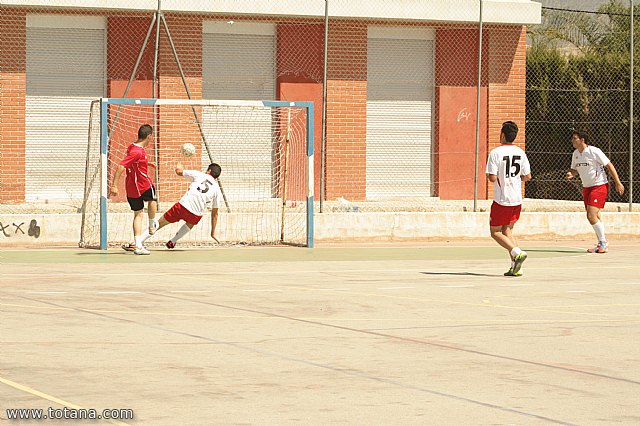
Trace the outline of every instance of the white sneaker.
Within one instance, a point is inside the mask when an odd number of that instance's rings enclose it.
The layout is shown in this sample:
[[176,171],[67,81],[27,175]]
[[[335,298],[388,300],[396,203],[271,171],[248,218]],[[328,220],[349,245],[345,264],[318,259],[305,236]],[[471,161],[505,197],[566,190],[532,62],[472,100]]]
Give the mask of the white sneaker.
[[136,247],[134,250],[134,254],[139,255],[150,255],[150,251],[144,247]]

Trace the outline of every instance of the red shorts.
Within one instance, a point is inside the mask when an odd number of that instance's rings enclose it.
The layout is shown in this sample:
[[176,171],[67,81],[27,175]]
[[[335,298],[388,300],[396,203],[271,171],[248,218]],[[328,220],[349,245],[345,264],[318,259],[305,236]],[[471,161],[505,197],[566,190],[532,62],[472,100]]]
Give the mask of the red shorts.
[[582,191],[584,203],[586,207],[590,205],[600,208],[604,208],[608,193],[609,188],[609,184],[607,183],[605,184],[599,185],[591,187],[583,187]]
[[197,225],[203,216],[198,216],[192,213],[179,203],[175,203],[163,216],[167,222],[172,223],[182,220],[190,224]]
[[515,224],[519,219],[521,211],[521,205],[513,206],[504,206],[499,204],[494,201],[492,204],[490,214],[490,226],[505,226]]

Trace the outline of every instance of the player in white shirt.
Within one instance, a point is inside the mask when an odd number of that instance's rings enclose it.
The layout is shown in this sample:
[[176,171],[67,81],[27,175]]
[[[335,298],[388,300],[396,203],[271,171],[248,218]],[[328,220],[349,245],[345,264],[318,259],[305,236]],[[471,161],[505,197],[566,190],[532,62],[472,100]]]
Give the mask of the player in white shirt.
[[[185,236],[201,219],[205,211],[208,203],[212,202],[211,219],[211,236],[218,244],[219,242],[215,235],[215,231],[218,217],[218,211],[223,197],[217,179],[221,173],[221,167],[215,163],[210,164],[205,174],[195,170],[184,170],[183,165],[179,162],[174,170],[176,174],[190,179],[192,182],[188,190],[179,201],[160,217],[158,231],[167,225],[182,220],[186,221],[177,232],[176,235],[165,244],[167,248],[172,249],[174,248],[178,240]],[[143,235],[143,243],[151,236],[147,230]]]
[[487,179],[494,184],[494,200],[491,207],[490,220],[490,228],[491,236],[497,243],[508,251],[511,259],[511,268],[503,275],[508,276],[522,276],[521,266],[527,257],[527,253],[519,248],[513,234],[513,228],[520,216],[522,200],[522,182],[530,180],[531,176],[530,164],[526,154],[522,149],[513,144],[518,132],[518,126],[512,121],[503,122],[500,137],[501,146],[492,150],[489,154],[486,170]]
[[606,253],[608,249],[608,243],[606,239],[604,224],[601,220],[600,210],[604,208],[608,193],[609,185],[605,170],[609,171],[615,183],[616,190],[621,196],[624,192],[624,187],[620,180],[615,167],[600,149],[589,145],[589,136],[585,131],[575,130],[572,133],[572,144],[575,150],[572,155],[571,169],[566,173],[566,179],[570,180],[579,174],[582,182],[583,190],[583,198],[588,219],[594,230],[598,239],[596,246],[587,250],[591,253]]

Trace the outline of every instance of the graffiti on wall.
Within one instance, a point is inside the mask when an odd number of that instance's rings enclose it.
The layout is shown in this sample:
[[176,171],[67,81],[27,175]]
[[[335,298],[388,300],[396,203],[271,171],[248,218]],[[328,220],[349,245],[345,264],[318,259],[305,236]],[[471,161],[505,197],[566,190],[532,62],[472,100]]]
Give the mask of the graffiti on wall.
[[25,235],[38,239],[41,232],[41,228],[38,224],[36,219],[32,219],[27,228],[26,222],[22,222],[18,223],[14,222],[9,223],[7,222],[6,224],[0,221],[0,237],[9,238],[16,235]]

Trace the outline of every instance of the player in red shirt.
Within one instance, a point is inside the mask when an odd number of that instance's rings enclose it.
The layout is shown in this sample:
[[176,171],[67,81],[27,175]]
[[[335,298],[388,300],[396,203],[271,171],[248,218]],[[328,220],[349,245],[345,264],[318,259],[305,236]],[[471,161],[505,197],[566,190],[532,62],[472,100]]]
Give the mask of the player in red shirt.
[[134,212],[133,227],[135,244],[123,246],[124,249],[139,255],[146,255],[150,253],[142,244],[142,222],[144,202],[148,201],[149,233],[154,234],[158,227],[158,223],[155,219],[157,208],[157,200],[155,187],[148,171],[148,166],[155,167],[155,163],[148,162],[146,155],[145,147],[151,142],[153,135],[153,130],[150,125],[146,124],[140,127],[138,131],[138,140],[127,147],[127,154],[118,166],[113,178],[110,192],[113,197],[118,195],[117,183],[122,173],[126,170],[125,188],[129,205]]

